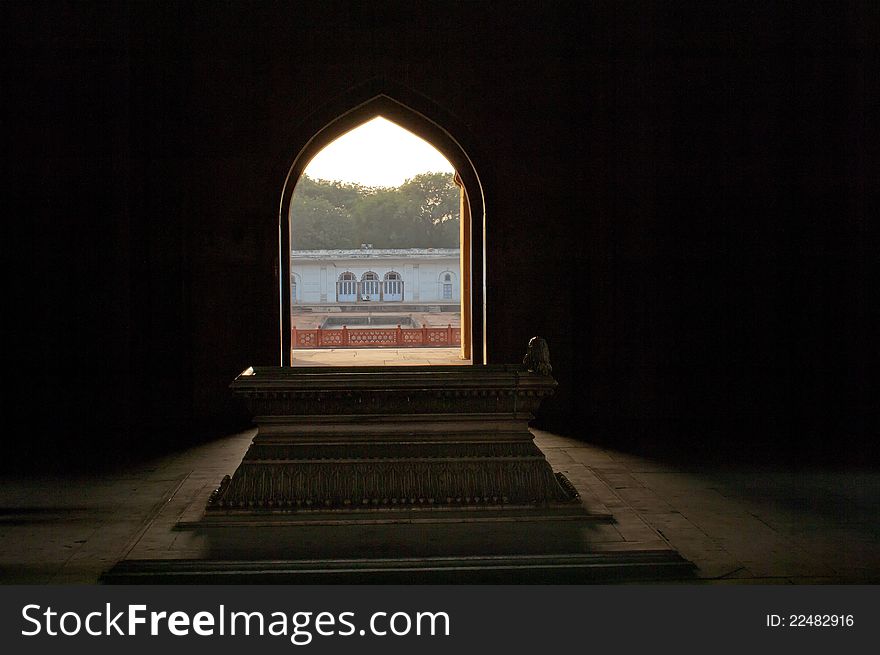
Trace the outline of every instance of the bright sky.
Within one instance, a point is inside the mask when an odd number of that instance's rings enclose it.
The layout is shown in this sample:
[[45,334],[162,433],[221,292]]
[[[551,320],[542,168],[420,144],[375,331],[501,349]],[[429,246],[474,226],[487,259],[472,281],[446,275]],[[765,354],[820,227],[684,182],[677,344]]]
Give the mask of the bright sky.
[[342,135],[322,150],[309,162],[304,173],[313,179],[334,180],[372,186],[397,187],[407,179],[424,172],[454,172],[454,168],[442,154],[427,142],[392,122],[379,116]]

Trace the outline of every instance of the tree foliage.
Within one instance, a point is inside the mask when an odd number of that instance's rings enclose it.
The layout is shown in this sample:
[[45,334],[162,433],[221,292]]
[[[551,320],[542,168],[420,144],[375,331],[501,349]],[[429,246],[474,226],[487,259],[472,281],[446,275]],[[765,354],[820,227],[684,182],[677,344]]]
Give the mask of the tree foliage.
[[422,173],[394,188],[370,187],[333,181],[315,180],[303,175],[295,189],[291,204],[291,240],[294,250],[359,248],[361,243],[370,243],[375,248],[454,248],[459,246],[460,195],[450,173]]

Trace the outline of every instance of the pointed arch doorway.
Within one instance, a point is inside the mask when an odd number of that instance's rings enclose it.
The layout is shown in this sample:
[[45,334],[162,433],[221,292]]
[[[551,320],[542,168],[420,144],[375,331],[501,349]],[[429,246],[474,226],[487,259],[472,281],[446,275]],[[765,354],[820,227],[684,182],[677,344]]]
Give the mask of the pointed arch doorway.
[[[426,105],[426,101],[413,95],[416,104],[421,103],[417,110],[381,92],[340,113],[338,105],[319,112],[300,130],[303,135],[315,130],[310,136],[300,137],[303,144],[291,165],[283,189],[279,217],[279,256],[282,287],[279,291],[281,324],[281,360],[283,366],[301,365],[294,357],[298,339],[307,341],[318,336],[298,334],[291,318],[291,289],[284,288],[293,277],[291,262],[291,203],[294,191],[310,161],[329,144],[341,136],[376,117],[383,117],[431,144],[451,163],[455,170],[454,181],[460,192],[459,274],[454,295],[459,297],[461,311],[459,345],[453,353],[456,360],[440,363],[486,364],[485,333],[484,239],[485,219],[485,204],[483,186],[472,160],[457,138],[441,126],[442,112]],[[451,330],[446,337],[439,334],[425,334],[422,338],[428,343],[442,337],[452,339]],[[410,363],[413,357],[400,355],[400,361],[384,360],[387,365]],[[375,286],[384,289],[383,280]],[[394,290],[405,287],[392,284]]]

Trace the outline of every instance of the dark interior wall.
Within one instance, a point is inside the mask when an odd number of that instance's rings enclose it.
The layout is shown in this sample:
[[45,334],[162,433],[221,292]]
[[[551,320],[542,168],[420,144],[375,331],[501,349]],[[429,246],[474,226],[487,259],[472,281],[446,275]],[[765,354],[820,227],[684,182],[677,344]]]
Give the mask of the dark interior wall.
[[488,219],[488,341],[490,362],[516,362],[534,333],[548,338],[560,389],[540,416],[544,426],[613,445],[711,455],[763,453],[782,460],[876,460],[877,268],[877,228],[873,219],[878,156],[876,7],[852,4],[746,5],[678,8],[653,4],[435,3],[354,6],[319,3],[144,4],[3,4],[3,110],[9,239],[8,360],[16,382],[11,399],[21,426],[6,459],[46,463],[138,452],[247,424],[225,387],[242,368],[279,361],[278,295],[276,279],[278,202],[305,120],[370,79],[402,86],[436,104],[466,129],[485,185]]

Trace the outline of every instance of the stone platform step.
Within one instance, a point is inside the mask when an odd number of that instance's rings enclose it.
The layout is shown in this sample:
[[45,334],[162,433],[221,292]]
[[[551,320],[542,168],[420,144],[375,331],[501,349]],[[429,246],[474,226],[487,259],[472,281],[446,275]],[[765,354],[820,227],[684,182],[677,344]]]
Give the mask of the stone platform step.
[[372,559],[236,561],[214,560],[128,560],[121,562],[102,577],[104,584],[508,584],[512,583],[571,584],[633,582],[655,582],[691,579],[694,566],[673,550],[621,550],[570,555],[479,556]]
[[229,511],[222,514],[206,514],[202,508],[196,507],[188,508],[175,527],[180,530],[200,530],[209,531],[213,528],[231,527],[275,528],[317,526],[376,526],[393,525],[478,524],[487,525],[512,523],[563,524],[567,522],[588,523],[613,523],[613,516],[606,511],[593,511],[580,502],[573,502],[566,505],[549,506],[538,511],[533,507],[515,507],[505,506],[491,507],[416,509],[344,511],[272,512],[268,511],[260,512],[244,509],[239,512]]

